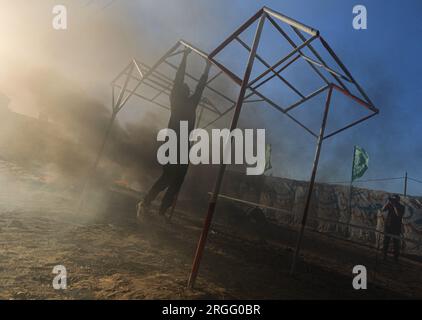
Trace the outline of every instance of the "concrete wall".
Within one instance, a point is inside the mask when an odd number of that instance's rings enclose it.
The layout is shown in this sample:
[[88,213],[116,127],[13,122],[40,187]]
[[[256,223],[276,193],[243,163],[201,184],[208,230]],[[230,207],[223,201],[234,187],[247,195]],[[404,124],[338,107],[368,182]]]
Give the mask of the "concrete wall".
[[[269,220],[275,223],[292,224],[301,222],[307,187],[307,182],[265,176],[253,177],[229,171],[225,178],[221,194],[286,210],[286,213],[272,210],[265,210]],[[322,232],[330,232],[344,235],[345,228],[321,219],[327,219],[339,222],[347,223],[349,219],[349,196],[350,190],[348,186],[321,184],[316,184],[312,198],[308,225]],[[389,196],[386,192],[364,189],[354,187],[352,195],[350,224],[374,229],[383,230],[383,215],[379,211]],[[405,243],[407,253],[422,255],[422,230],[422,198],[407,197],[401,199],[406,208],[406,212],[403,220],[404,230],[404,237],[420,242],[421,246],[409,242]],[[367,243],[376,246],[377,238],[373,231],[351,228],[351,236],[353,240]]]

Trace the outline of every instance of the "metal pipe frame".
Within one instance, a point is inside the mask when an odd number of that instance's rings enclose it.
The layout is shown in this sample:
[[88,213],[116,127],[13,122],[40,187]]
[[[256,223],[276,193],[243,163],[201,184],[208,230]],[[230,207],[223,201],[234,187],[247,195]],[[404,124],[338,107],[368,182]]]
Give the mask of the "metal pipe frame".
[[[317,51],[314,48],[311,44],[307,45],[307,46],[309,49],[320,62],[325,68],[329,68],[327,64]],[[348,91],[347,87],[344,84],[336,75],[332,74],[332,75],[339,85],[344,89]],[[305,41],[306,39],[300,31],[293,27],[292,28],[293,30],[298,36],[302,41]]]
[[[296,48],[297,46],[296,44],[283,29],[279,26],[275,20],[270,17],[268,17],[268,19],[270,22],[275,28],[289,43],[293,48]],[[329,82],[327,78],[312,64],[308,61],[305,60],[310,66],[319,76],[328,86]],[[298,50],[299,54],[302,55],[302,50]]]
[[371,105],[375,108],[375,107],[371,100],[362,88],[357,82],[343,63],[326,41],[322,38],[320,38],[321,43],[333,58],[346,75],[351,79],[358,90],[365,99],[367,103]]
[[[158,85],[162,86],[165,90],[170,91],[173,86],[173,80],[168,77],[162,73],[156,70],[150,76],[155,77],[161,81],[165,82],[165,84],[164,85],[158,82],[151,79],[146,79],[146,81],[150,81],[153,82]],[[208,102],[204,99],[201,99],[200,106],[207,107],[206,105],[208,105],[214,109],[209,111],[214,111],[219,114],[221,113],[214,105]],[[143,63],[136,60],[133,61],[137,64],[140,64],[144,69],[148,71],[150,68],[149,66]],[[218,73],[210,80],[216,80],[214,79],[222,73]],[[140,79],[134,76],[131,76],[138,81],[140,81]],[[226,97],[225,96],[226,100],[229,99],[231,100],[228,101],[232,101],[230,98]],[[179,54],[184,51],[179,51],[178,54]],[[212,81],[208,81],[207,84],[210,82]]]
[[324,114],[317,143],[316,151],[312,169],[311,178],[308,187],[305,205],[302,218],[301,226],[297,240],[297,242],[290,270],[290,274],[294,273],[296,262],[299,255],[300,250],[309,211],[311,199],[315,182],[319,161],[327,123],[331,100],[333,89],[331,85],[327,95],[325,107]]
[[[158,102],[152,98],[149,98],[139,93],[134,93],[133,95],[143,100],[147,101],[156,105],[164,109],[169,110],[171,109],[170,106],[167,106]],[[121,88],[121,86],[117,84],[115,84],[114,87],[119,88]]]
[[371,105],[360,99],[352,95],[345,91],[341,88],[334,84],[332,84],[332,88],[334,89],[355,101],[360,105],[371,111],[371,114],[365,116],[360,119],[353,122],[323,137],[324,140],[334,136],[361,123],[379,114],[379,110],[375,108]]
[[292,27],[293,27],[307,33],[312,36],[319,36],[319,31],[302,23],[297,21],[278,12],[266,7],[262,8],[266,13],[275,18],[281,21],[286,23]]
[[[143,85],[151,88],[157,91],[157,94],[151,99],[144,96],[136,92],[133,93],[133,95],[141,98],[148,101],[156,104],[162,107],[162,104],[155,101],[160,95],[164,93],[170,95],[173,83],[168,84],[167,86],[151,78],[143,79],[131,74],[124,73],[124,75],[139,82],[143,80]],[[203,99],[200,100],[199,106],[217,114],[221,114],[221,112],[212,105],[213,104],[208,103]],[[111,84],[118,88],[122,88],[118,83]],[[137,68],[140,72],[142,76],[142,71],[138,68]],[[125,89],[126,92],[131,90]],[[168,106],[166,109],[170,109]]]
[[308,45],[313,41],[319,37],[319,35],[316,35],[307,40],[303,43],[294,49],[288,54],[268,69],[251,81],[248,86],[251,86],[264,77],[269,73],[273,70],[272,69],[276,68],[286,61],[301,49]]
[[[157,70],[155,70],[151,75],[151,77],[155,77],[161,81],[165,82],[167,85],[166,89],[170,90],[173,86],[173,80],[164,74]],[[200,104],[198,105],[205,107],[207,107],[204,105],[207,105],[214,109],[214,110],[217,114],[221,114],[221,111],[219,110],[211,103],[204,98],[201,98]],[[144,69],[149,70],[150,68],[148,65],[135,59],[136,62],[141,65]],[[220,71],[211,79],[206,83],[208,84],[210,83],[223,73]],[[179,51],[178,55],[179,54],[184,51],[183,49],[183,51]],[[139,81],[139,78],[134,78]],[[232,100],[231,99],[227,97],[231,102]]]
[[[205,219],[203,228],[197,247],[188,282],[188,287],[193,288],[199,269],[209,230],[211,225],[217,202],[226,167],[226,164],[221,164],[217,179],[215,185],[213,195],[209,201],[208,212]],[[260,19],[256,31],[251,51],[249,56],[247,65],[238,97],[234,114],[233,116],[230,131],[234,130],[237,126],[238,121],[248,85],[260,39],[264,24],[266,15],[265,13],[261,13]],[[225,148],[229,147],[233,141],[229,139],[226,143]]]
[[[298,95],[303,98],[305,98],[305,96],[296,88],[288,81],[283,77],[281,76],[279,72],[278,72],[272,67],[262,58],[257,54],[256,57],[265,67],[270,69],[276,77],[286,84],[286,85]],[[234,39],[238,42],[246,49],[250,52],[251,50],[251,48],[243,41],[238,37],[237,37]]]
[[302,58],[319,67],[324,69],[328,72],[332,74],[332,75],[340,78],[351,83],[353,83],[352,80],[351,80],[345,76],[322,64],[305,55],[306,54],[301,54]]
[[[116,104],[117,108],[113,113],[113,118],[133,94],[145,99],[145,97],[136,93],[137,88],[149,77],[155,77],[170,85],[173,80],[156,70],[162,62],[174,68],[178,68],[166,60],[170,57],[179,54],[184,51],[175,51],[181,46],[188,48],[217,67],[220,71],[208,81],[206,87],[234,105],[219,113],[216,119],[209,123],[205,128],[217,121],[234,109],[231,126],[231,130],[236,128],[243,103],[265,101],[271,106],[283,113],[311,134],[317,138],[317,143],[315,155],[301,227],[291,268],[291,273],[293,273],[300,249],[305,228],[322,146],[324,140],[367,120],[379,113],[366,94],[334,52],[320,35],[318,31],[280,13],[264,7],[237,29],[208,55],[182,39],[151,67],[141,64],[144,70],[138,67],[138,72],[142,76],[134,90],[129,91],[129,95],[123,98],[122,92],[126,90],[127,83],[122,87]],[[297,88],[289,86],[296,94],[300,95],[300,100],[284,109],[270,99],[259,92],[258,88],[275,77],[288,81],[281,76],[281,72],[302,57],[324,82],[325,86],[306,96],[301,93]],[[325,135],[333,90],[339,91],[373,113],[332,133]],[[272,66],[256,54],[266,18],[292,46],[292,51]],[[323,117],[319,134],[317,135],[289,114],[290,111],[312,98],[325,91],[328,90]],[[188,283],[188,287],[192,288],[198,275],[199,268],[214,213],[225,171],[227,165],[221,164],[212,196],[210,200],[200,239],[199,239]],[[216,59],[216,55],[233,41],[237,41],[250,52],[245,72],[242,78],[239,77]],[[222,74],[226,75],[233,81],[241,87],[236,101],[219,92],[208,85]],[[346,76],[340,74],[328,66],[311,44],[318,37],[323,45]],[[240,35],[258,20],[255,36],[251,49],[240,39]],[[281,21],[289,25],[304,43],[297,45],[274,19]],[[250,78],[255,58],[269,68],[250,82]],[[354,84],[364,99],[359,98],[352,94],[342,81],[342,79]],[[340,85],[332,84],[316,66],[323,68]],[[304,48],[308,48],[317,59],[316,61],[302,53]],[[246,100],[255,94],[259,100]],[[121,72],[117,79],[131,67],[130,65]],[[302,32],[309,34],[311,38],[307,39]],[[194,76],[186,75],[194,80],[199,81]],[[128,72],[130,77],[133,70]],[[265,77],[270,73],[273,73],[269,77]],[[113,87],[113,101],[115,100]],[[276,71],[280,65],[280,70]],[[250,93],[246,94],[249,89]]]

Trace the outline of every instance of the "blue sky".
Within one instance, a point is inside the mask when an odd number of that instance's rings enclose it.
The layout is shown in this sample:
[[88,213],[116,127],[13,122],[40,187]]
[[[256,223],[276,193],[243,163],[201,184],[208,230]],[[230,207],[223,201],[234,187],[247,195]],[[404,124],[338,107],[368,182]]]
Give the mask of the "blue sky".
[[[397,177],[403,176],[406,170],[410,176],[422,180],[422,170],[420,163],[422,148],[418,138],[422,135],[421,104],[422,45],[419,40],[422,29],[422,2],[417,0],[389,1],[370,0],[362,1],[337,0],[253,1],[246,0],[226,1],[182,1],[154,1],[154,5],[161,8],[159,14],[151,13],[147,4],[140,5],[140,11],[135,12],[138,29],[155,23],[155,28],[148,29],[149,41],[162,51],[179,38],[185,38],[209,52],[231,32],[264,5],[279,11],[319,30],[367,92],[381,112],[379,116],[330,140],[324,145],[318,180],[323,181],[341,181],[350,179],[351,159],[354,145],[359,145],[366,149],[370,156],[370,167],[363,179]],[[256,127],[265,124],[270,142],[274,144],[273,174],[304,180],[309,178],[314,152],[314,140],[302,132],[291,128],[283,116],[270,109],[254,108],[243,113],[240,121],[249,124],[257,115]],[[368,29],[359,31],[352,29],[352,8],[358,4],[365,5],[368,11]],[[401,193],[403,182],[398,180],[390,182],[364,183],[358,185]],[[422,186],[409,181],[409,193],[422,195]],[[273,52],[274,48],[268,44],[260,49],[263,55]],[[282,40],[274,35],[274,43]],[[337,115],[333,121],[342,120]]]

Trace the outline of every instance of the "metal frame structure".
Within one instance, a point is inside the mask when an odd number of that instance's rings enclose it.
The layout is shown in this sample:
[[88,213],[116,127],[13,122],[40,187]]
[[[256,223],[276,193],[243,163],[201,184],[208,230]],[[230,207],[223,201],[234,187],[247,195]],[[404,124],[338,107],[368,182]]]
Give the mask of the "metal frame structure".
[[[163,63],[175,68],[167,59],[183,52],[184,48],[188,48],[217,67],[220,71],[208,81],[206,89],[213,91],[231,105],[223,111],[215,107],[209,99],[201,100],[200,106],[214,113],[217,117],[205,127],[209,126],[230,112],[234,110],[230,129],[234,130],[237,126],[243,103],[260,102],[265,102],[275,109],[281,112],[318,140],[310,180],[307,191],[306,201],[295,251],[291,267],[291,273],[293,273],[300,249],[308,215],[309,207],[314,185],[323,141],[369,119],[380,112],[374,105],[361,87],[325,40],[320,35],[319,31],[271,9],[263,7],[235,31],[209,54],[205,53],[183,40],[179,41],[162,57],[151,67],[135,59],[112,81],[113,111],[109,127],[95,164],[97,165],[110,131],[113,122],[117,114],[133,95],[167,109],[171,108],[156,101],[156,97],[162,94],[169,94],[172,86],[172,80],[156,70]],[[370,114],[343,127],[327,134],[326,129],[331,102],[331,98],[334,91],[338,92],[348,97],[369,111]],[[267,20],[289,44],[293,49],[272,66],[261,57],[257,53],[263,28]],[[199,239],[188,283],[188,287],[192,288],[196,280],[207,237],[212,221],[226,168],[226,164],[221,164],[215,185],[209,203],[201,235]],[[304,94],[283,77],[282,72],[299,59],[303,59],[319,77],[323,84],[321,88],[307,95]],[[325,92],[327,91],[324,113],[319,133],[314,132],[289,113],[309,100]],[[236,41],[250,53],[243,76],[239,77],[227,67],[217,60],[217,56],[230,44]],[[274,78],[278,78],[301,99],[288,106],[281,106],[260,92],[258,88]],[[231,99],[209,85],[221,75],[226,75],[240,87],[237,99]],[[312,45],[318,41],[335,62],[341,73],[332,69]],[[253,42],[250,48],[239,36],[256,22],[257,25]],[[251,79],[252,70],[255,60],[259,60],[267,69],[255,78]],[[158,91],[154,98],[148,98],[137,91],[142,84]],[[291,28],[302,43],[297,43],[289,36],[284,27]],[[128,89],[128,82],[135,79],[137,83],[133,89]],[[349,88],[351,84],[359,94],[353,94]],[[312,53],[312,57],[304,54],[305,49]],[[121,89],[116,99],[115,94],[116,89]],[[199,80],[189,74],[185,74],[191,79]],[[118,84],[119,79],[124,79],[123,84]],[[133,75],[134,69],[138,75]],[[232,142],[228,141],[226,148]]]
[[[228,74],[233,80],[241,86],[232,120],[231,130],[236,128],[242,105],[252,96],[256,96],[287,116],[317,139],[317,143],[310,181],[308,187],[304,210],[299,233],[290,271],[293,273],[300,250],[307,219],[323,141],[373,117],[379,112],[367,95],[325,40],[321,37],[319,31],[268,8],[264,7],[248,20],[217,47],[207,58],[216,64],[216,56],[233,41],[237,41],[249,51],[249,58],[242,80],[223,66],[222,70]],[[289,83],[281,79],[290,88],[302,98],[295,103],[286,107],[282,107],[259,92],[258,88],[275,77],[281,78],[280,73],[293,63],[300,58],[304,59],[324,82],[324,86],[309,95],[305,96],[296,88]],[[370,114],[345,126],[333,132],[326,134],[326,129],[332,94],[334,90],[352,99],[370,112]],[[274,27],[288,42],[294,49],[272,66],[265,62],[257,53],[263,27],[267,19]],[[289,114],[290,111],[325,91],[328,91],[323,118],[319,134],[317,134]],[[222,164],[209,202],[208,211],[204,221],[204,226],[197,247],[188,284],[189,289],[193,287],[198,273],[207,237],[215,210],[223,179],[226,165]],[[344,74],[339,73],[330,68],[321,56],[312,45],[312,41],[320,40],[322,45]],[[252,46],[250,49],[238,37],[256,21],[258,21]],[[260,60],[268,69],[254,79],[250,81],[251,72],[255,59]],[[302,44],[296,44],[283,29],[278,22],[282,22],[293,30],[301,40]],[[344,82],[352,84],[359,91],[360,96],[353,95]],[[302,52],[304,48],[308,48],[316,59],[307,56]],[[332,81],[328,80],[320,70],[325,70]],[[246,95],[246,90],[251,90],[250,94]],[[307,39],[304,33],[308,35]],[[269,77],[265,78],[270,73]]]

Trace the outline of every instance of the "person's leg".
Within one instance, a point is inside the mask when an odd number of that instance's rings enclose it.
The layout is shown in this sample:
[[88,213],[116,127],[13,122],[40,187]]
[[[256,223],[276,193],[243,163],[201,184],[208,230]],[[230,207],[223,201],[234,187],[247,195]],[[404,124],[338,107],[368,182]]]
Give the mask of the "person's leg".
[[138,203],[137,208],[137,216],[139,217],[147,212],[149,207],[151,203],[157,196],[157,195],[167,187],[168,187],[171,177],[169,170],[164,167],[161,175],[148,192],[143,199]]
[[159,178],[154,184],[143,199],[143,204],[147,206],[149,206],[152,201],[156,198],[158,194],[168,186],[168,176],[164,170],[162,174]]
[[400,246],[401,244],[399,239],[394,238],[393,242],[394,250],[394,257],[395,261],[399,261],[398,260],[400,253]]
[[177,170],[179,171],[175,173],[175,174],[169,185],[169,187],[166,192],[163,198],[159,212],[160,215],[164,215],[167,210],[172,206],[176,196],[177,196],[179,192],[184,181],[185,176],[187,171],[187,167],[182,167]]
[[384,236],[383,251],[384,259],[386,259],[389,247],[390,239],[390,237],[385,235]]

